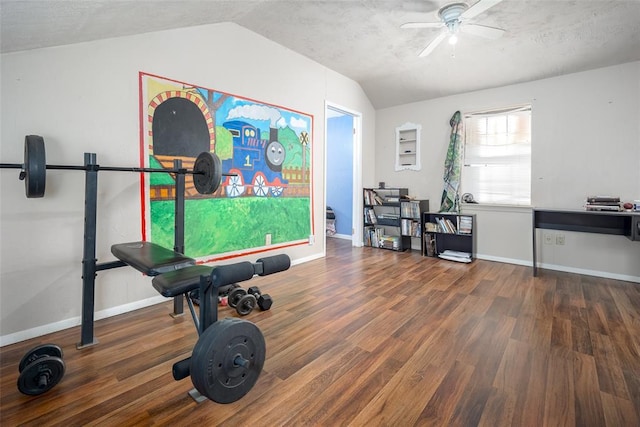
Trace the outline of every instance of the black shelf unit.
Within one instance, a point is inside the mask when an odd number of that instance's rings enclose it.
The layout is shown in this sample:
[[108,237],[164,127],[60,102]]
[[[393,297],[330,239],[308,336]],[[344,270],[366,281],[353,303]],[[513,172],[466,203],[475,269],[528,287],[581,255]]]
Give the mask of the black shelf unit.
[[403,251],[411,248],[411,236],[404,236],[401,232],[401,203],[408,198],[408,188],[364,188],[363,193],[364,207],[363,211],[364,217],[363,244],[367,246],[398,251]]
[[[400,209],[401,213],[401,219],[400,223],[401,233],[403,236],[407,236],[411,239],[420,239],[420,248],[424,248],[424,236],[422,222],[422,214],[429,211],[429,200],[402,200]],[[411,246],[411,241],[409,243]]]
[[[476,215],[470,214],[446,213],[433,213],[425,212],[422,217],[423,240],[422,241],[422,255],[436,257],[446,250],[469,253],[471,259],[475,259],[476,247]],[[428,223],[435,225],[432,228]]]

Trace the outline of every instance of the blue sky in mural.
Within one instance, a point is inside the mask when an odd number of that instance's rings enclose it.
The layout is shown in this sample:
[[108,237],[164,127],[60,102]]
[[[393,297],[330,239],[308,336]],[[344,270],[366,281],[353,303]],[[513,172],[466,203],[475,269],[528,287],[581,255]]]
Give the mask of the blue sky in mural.
[[[262,103],[258,103],[245,99],[232,96],[224,102],[216,112],[217,125],[221,125],[225,122],[231,120],[239,120],[250,124],[263,131],[267,131],[270,127],[281,128],[290,127],[298,134],[311,131],[311,119],[300,114],[286,109],[272,106]],[[205,90],[200,89],[198,90],[205,100],[209,96]],[[214,102],[223,94],[219,92],[214,92]]]

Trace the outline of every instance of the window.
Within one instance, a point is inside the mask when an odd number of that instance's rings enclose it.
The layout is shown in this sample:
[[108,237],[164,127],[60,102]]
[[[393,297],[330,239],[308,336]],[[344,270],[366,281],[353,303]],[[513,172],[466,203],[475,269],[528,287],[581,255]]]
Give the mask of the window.
[[461,187],[463,193],[471,193],[479,203],[488,203],[518,205],[530,205],[531,201],[531,105],[523,105],[504,109],[469,113],[465,114],[465,133],[464,158]]

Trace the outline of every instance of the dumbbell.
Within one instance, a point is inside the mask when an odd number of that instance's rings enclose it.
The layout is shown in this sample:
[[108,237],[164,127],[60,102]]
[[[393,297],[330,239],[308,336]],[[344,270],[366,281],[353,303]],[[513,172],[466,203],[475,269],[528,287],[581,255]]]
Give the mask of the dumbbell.
[[54,344],[46,344],[32,348],[21,360],[19,364],[19,370],[20,374],[17,382],[17,386],[20,392],[27,395],[38,395],[46,392],[52,388],[64,377],[65,365],[62,359],[63,354],[61,348]]
[[247,289],[249,291],[239,287],[231,290],[228,295],[228,305],[236,309],[237,312],[242,316],[249,314],[257,305],[261,310],[265,311],[270,309],[273,303],[272,298],[267,294],[262,294],[260,290],[257,286],[253,286]]
[[255,296],[247,293],[246,289],[239,287],[231,290],[228,295],[228,305],[236,309],[237,313],[242,316],[249,314],[253,310],[257,304],[257,300]]
[[257,299],[257,303],[260,309],[264,311],[269,310],[273,304],[273,300],[269,294],[262,294],[260,290],[257,286],[253,286],[248,288],[248,293],[253,296]]

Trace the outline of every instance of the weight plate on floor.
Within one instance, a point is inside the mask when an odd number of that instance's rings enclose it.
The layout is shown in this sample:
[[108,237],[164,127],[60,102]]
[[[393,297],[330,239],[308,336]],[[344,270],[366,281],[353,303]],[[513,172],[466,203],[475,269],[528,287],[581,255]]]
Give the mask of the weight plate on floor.
[[221,182],[222,176],[222,167],[220,159],[215,153],[207,152],[203,152],[198,155],[194,164],[193,175],[193,180],[196,190],[201,194],[212,194],[217,190]]
[[237,313],[242,316],[246,315],[252,312],[255,307],[257,303],[256,296],[248,294],[242,297],[238,302],[236,308]]
[[52,388],[64,377],[65,367],[63,360],[58,357],[48,356],[44,356],[27,365],[21,372],[17,382],[17,385],[20,392],[27,395],[37,395],[45,393]]
[[44,344],[33,348],[26,353],[21,360],[19,364],[19,372],[22,372],[25,367],[33,362],[38,359],[45,356],[51,356],[55,357],[62,358],[63,354],[62,349],[58,346],[54,344]]
[[237,401],[250,391],[257,381],[263,367],[266,354],[265,341],[260,329],[253,323],[238,318],[228,318],[214,323],[201,334],[193,350],[190,367],[191,377],[193,384],[200,394],[218,403],[231,403]]
[[236,308],[241,298],[247,294],[246,290],[242,288],[234,288],[229,292],[228,297],[228,303],[230,307]]
[[46,180],[46,158],[44,140],[41,136],[35,135],[28,135],[25,137],[24,152],[24,170],[25,192],[27,198],[39,198],[44,197]]

